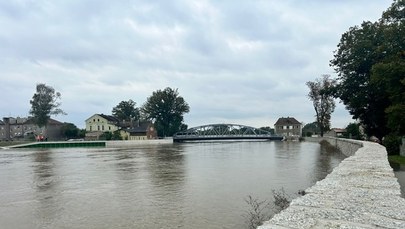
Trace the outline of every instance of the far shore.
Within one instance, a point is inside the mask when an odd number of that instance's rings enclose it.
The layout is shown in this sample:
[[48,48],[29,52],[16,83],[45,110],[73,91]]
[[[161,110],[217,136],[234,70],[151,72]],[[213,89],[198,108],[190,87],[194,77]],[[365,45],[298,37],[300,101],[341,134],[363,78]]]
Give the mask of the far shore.
[[[135,146],[144,145],[156,145],[169,144],[173,144],[173,139],[171,138],[167,138],[163,139],[159,139],[141,140],[126,140],[108,141],[102,140],[97,142],[105,142],[106,148],[119,148]],[[0,141],[0,149],[6,149],[18,147],[18,146],[23,145],[39,143],[40,142],[32,141]],[[51,144],[54,143],[64,143],[71,142],[69,141],[46,141],[41,143]],[[81,142],[96,142],[94,141],[80,141]],[[73,143],[78,141],[71,141]]]

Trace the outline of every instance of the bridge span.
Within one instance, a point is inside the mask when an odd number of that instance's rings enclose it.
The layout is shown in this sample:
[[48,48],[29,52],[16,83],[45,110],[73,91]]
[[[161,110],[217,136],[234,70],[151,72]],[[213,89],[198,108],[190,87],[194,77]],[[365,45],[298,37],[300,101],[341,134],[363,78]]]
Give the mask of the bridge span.
[[183,131],[177,132],[173,137],[173,142],[196,141],[221,140],[281,140],[284,138],[282,136],[278,136],[264,130],[248,126],[241,125],[235,124],[208,124],[210,125],[205,125],[191,128]]

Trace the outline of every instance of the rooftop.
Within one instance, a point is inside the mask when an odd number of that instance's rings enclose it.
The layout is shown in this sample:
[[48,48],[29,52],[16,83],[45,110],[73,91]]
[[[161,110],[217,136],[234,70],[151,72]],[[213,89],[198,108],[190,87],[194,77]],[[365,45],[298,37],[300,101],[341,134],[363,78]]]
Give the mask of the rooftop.
[[281,119],[280,117],[274,125],[300,125],[301,123],[294,118],[292,117],[282,117]]

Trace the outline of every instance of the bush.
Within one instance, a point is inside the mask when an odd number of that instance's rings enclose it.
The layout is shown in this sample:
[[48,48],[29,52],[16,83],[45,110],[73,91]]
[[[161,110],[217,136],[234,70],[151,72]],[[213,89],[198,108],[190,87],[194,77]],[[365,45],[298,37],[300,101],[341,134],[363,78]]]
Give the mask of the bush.
[[305,132],[304,136],[307,137],[312,137],[313,133],[314,132],[308,132],[310,131],[306,132]]
[[273,195],[274,199],[274,204],[276,208],[276,212],[279,212],[287,208],[289,205],[291,201],[291,197],[287,194],[286,194],[284,189],[282,187],[282,189],[278,191],[274,190],[272,190]]
[[100,135],[99,140],[111,140],[112,138],[112,133],[110,132],[104,132],[104,133]]
[[247,210],[245,215],[243,215],[248,226],[248,229],[254,229],[261,225],[263,222],[269,220],[271,217],[270,211],[269,211],[271,203],[266,200],[261,201],[249,195],[247,199],[245,199],[245,202],[249,205],[250,209],[248,211]]
[[272,190],[273,196],[273,202],[269,202],[268,200],[260,200],[249,195],[245,202],[249,205],[249,209],[245,213],[243,216],[244,217],[249,229],[254,229],[261,225],[266,221],[270,220],[274,215],[287,208],[290,203],[292,198],[288,194],[287,195],[282,187],[279,191]]
[[385,146],[388,153],[388,155],[399,155],[401,142],[401,137],[398,136],[394,134],[389,134],[383,138],[383,145]]

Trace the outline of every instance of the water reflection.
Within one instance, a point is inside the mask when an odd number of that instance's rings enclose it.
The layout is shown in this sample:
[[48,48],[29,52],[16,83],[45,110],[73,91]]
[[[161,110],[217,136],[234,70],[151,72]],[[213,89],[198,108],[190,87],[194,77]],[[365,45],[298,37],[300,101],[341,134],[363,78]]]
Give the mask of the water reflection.
[[120,150],[113,156],[119,179],[126,180],[132,180],[136,179],[137,174],[139,171],[140,166],[139,165],[137,153],[132,150]]
[[34,160],[34,184],[38,191],[45,192],[52,188],[55,184],[57,182],[54,177],[54,166],[53,159],[51,156],[51,152],[47,150],[43,150],[45,151],[37,151],[37,152],[33,154]]
[[325,142],[320,144],[320,149],[319,147],[318,153],[315,153],[316,157],[314,161],[317,164],[313,167],[313,171],[312,174],[308,177],[313,180],[312,181],[313,184],[320,180],[324,179],[330,172],[332,172],[333,168],[337,166],[345,157],[339,150],[328,143],[326,142]]
[[54,199],[61,193],[57,191],[58,180],[55,174],[55,164],[54,159],[52,156],[52,152],[48,150],[39,150],[33,154],[33,161],[34,159],[33,168],[33,183],[36,190],[35,195],[36,195],[35,199],[39,201],[35,211],[36,217],[39,221],[41,225],[49,225],[52,223],[52,219],[57,218],[58,213],[59,209],[57,200]]
[[185,175],[184,160],[184,156],[182,148],[183,146],[180,144],[175,147],[172,145],[159,145],[153,148],[146,149],[147,165],[151,180],[156,187],[165,188],[169,188],[179,186],[184,180]]
[[300,142],[290,141],[284,141],[282,142],[275,142],[275,150],[277,158],[287,158],[291,159],[296,158],[299,156],[299,151],[300,153],[301,146]]
[[150,219],[154,221],[161,221],[160,225],[169,223],[173,223],[179,228],[183,228],[186,219],[186,215],[184,211],[186,199],[185,196],[185,178],[186,174],[184,162],[184,154],[182,145],[161,145],[151,148],[150,148],[144,152],[147,159],[146,164],[151,184],[151,189],[149,192],[150,203],[154,208],[157,207],[161,210]]

